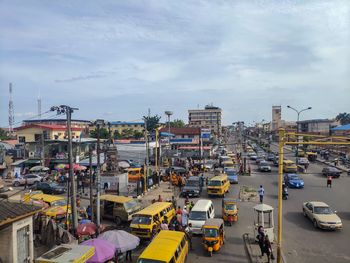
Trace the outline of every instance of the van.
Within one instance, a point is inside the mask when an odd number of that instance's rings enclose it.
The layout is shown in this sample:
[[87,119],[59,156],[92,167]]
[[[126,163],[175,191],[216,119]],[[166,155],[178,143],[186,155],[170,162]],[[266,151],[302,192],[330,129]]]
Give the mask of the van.
[[234,168],[234,162],[230,160],[226,161],[223,162],[223,167],[226,168]]
[[141,238],[150,239],[153,233],[160,230],[160,225],[166,216],[169,223],[175,216],[175,208],[171,202],[156,202],[136,213],[132,216],[132,220],[130,226],[132,234],[133,234]]
[[142,172],[142,168],[129,168],[128,171],[128,180],[131,181],[139,181],[143,176]]
[[132,215],[142,209],[141,205],[138,200],[131,197],[120,196],[109,194],[105,195],[100,195],[100,213],[103,218],[112,219],[118,225],[122,224],[120,223],[131,221]]
[[210,179],[208,183],[207,190],[208,196],[216,195],[224,197],[227,191],[228,192],[229,191],[230,183],[228,179],[227,174],[220,174],[216,176],[215,176]]
[[286,173],[297,173],[298,169],[297,165],[292,161],[290,160],[283,160],[283,172]]
[[146,248],[138,258],[137,263],[148,263],[152,262],[167,263],[185,263],[188,253],[188,241],[184,232],[176,231],[163,230],[159,232],[159,233]]
[[191,211],[189,215],[189,219],[188,223],[192,223],[192,227],[193,233],[197,234],[201,234],[202,232],[202,227],[206,220],[210,218],[214,218],[215,216],[215,210],[213,204],[211,200],[199,199],[196,203],[191,210]]
[[26,193],[23,198],[24,203],[25,202],[36,201],[42,201],[49,205],[50,207],[63,206],[67,206],[67,201],[64,197],[52,195],[44,194],[40,191],[34,191],[31,193]]

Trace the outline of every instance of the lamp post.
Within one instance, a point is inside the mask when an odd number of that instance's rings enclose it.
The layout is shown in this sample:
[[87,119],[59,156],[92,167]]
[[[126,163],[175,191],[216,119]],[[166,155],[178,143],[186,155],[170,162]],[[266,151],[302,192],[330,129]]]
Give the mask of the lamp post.
[[[170,152],[171,148],[170,139],[170,130],[171,132],[170,125],[170,118],[172,114],[173,116],[173,112],[171,111],[165,111],[166,116],[167,114],[168,120],[168,145],[169,143],[168,148],[169,146],[168,153],[168,157],[169,167],[170,165]],[[169,186],[169,190],[171,187],[171,175],[170,173]]]
[[[299,130],[299,123],[300,113],[305,111],[307,110],[311,110],[312,108],[313,107],[308,107],[298,111],[298,110],[288,105],[287,104],[287,108],[294,110],[297,114],[297,142],[299,142],[299,134],[298,136]],[[296,144],[296,165],[298,165],[298,157],[299,153],[298,152],[299,144]]]

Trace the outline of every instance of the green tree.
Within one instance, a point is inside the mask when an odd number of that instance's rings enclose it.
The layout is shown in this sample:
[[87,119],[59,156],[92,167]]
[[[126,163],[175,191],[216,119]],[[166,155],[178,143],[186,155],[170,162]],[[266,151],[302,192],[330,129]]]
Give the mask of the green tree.
[[6,131],[6,130],[0,128],[0,140],[6,140],[10,139],[10,135],[9,137],[7,132]]
[[341,125],[350,124],[350,113],[343,112],[345,113],[340,113],[336,116],[336,120],[340,122]]
[[140,139],[144,137],[144,133],[140,131],[134,130],[133,138],[134,137],[136,139]]
[[176,128],[180,128],[185,127],[185,124],[183,120],[179,119],[175,119],[174,121],[170,122],[170,126]]
[[122,137],[122,136],[118,130],[115,130],[113,135],[114,139],[121,139]]
[[160,120],[161,118],[160,116],[156,115],[154,116],[145,116],[142,118],[146,121],[147,125],[147,130],[150,132],[157,128]]
[[[100,127],[100,138],[103,139],[108,139],[109,137],[109,133],[107,128],[102,127],[101,129]],[[97,129],[90,131],[90,137],[95,138],[97,138]]]
[[122,138],[132,138],[133,136],[133,129],[127,128],[129,129],[126,129],[122,130]]

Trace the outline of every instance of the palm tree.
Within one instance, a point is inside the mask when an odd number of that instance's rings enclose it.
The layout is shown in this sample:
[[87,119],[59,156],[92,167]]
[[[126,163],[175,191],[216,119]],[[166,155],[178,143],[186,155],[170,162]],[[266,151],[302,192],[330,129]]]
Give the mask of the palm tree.
[[341,125],[350,124],[350,114],[345,112],[344,113],[340,113],[336,116],[336,120],[340,122]]

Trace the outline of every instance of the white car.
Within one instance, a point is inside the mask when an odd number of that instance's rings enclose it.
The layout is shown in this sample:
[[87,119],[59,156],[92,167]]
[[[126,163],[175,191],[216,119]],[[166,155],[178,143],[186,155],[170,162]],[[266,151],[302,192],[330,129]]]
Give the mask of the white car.
[[309,160],[308,159],[304,157],[300,157],[299,159],[298,157],[298,164],[302,165],[309,164]]
[[25,184],[27,180],[27,185],[32,185],[38,183],[39,183],[44,180],[43,179],[42,177],[36,174],[28,174],[21,177],[14,179],[12,183],[14,187],[15,185],[16,187],[21,185],[25,185]]

